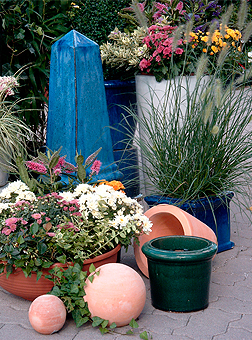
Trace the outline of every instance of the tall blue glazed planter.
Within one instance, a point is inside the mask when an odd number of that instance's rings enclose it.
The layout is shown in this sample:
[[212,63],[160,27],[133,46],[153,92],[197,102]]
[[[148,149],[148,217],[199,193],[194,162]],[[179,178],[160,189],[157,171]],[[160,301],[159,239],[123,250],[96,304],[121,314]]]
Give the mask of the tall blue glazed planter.
[[126,187],[125,191],[128,196],[133,197],[137,196],[139,193],[139,175],[137,166],[138,162],[137,148],[132,146],[132,139],[129,138],[129,131],[132,136],[136,128],[136,122],[132,116],[122,107],[124,106],[132,109],[136,109],[136,93],[135,80],[129,80],[125,81],[117,80],[107,80],[104,82],[108,112],[109,117],[110,131],[112,143],[114,159],[118,165],[118,169],[123,175],[122,181]]
[[173,198],[156,195],[149,196],[145,198],[146,203],[151,207],[158,204],[166,204],[175,205],[186,211],[210,227],[215,233],[217,237],[218,243],[218,252],[228,250],[234,247],[234,243],[230,239],[230,202],[234,195],[234,192],[228,192],[219,197],[215,197],[215,196],[187,202],[182,203],[181,199],[175,199]]

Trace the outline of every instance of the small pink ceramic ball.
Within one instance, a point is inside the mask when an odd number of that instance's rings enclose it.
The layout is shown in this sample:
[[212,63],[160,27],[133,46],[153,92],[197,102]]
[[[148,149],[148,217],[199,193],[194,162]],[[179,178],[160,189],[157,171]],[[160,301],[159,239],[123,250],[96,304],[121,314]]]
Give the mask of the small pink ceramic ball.
[[92,283],[88,280],[86,281],[85,292],[84,300],[88,303],[88,307],[91,313],[91,316],[97,316],[104,319],[109,320],[109,324],[115,322],[117,326],[123,326],[128,325],[132,318],[136,319],[140,314],[144,307],[146,299],[146,288],[143,280],[137,272],[128,266],[118,263],[111,263],[100,266],[97,270],[100,269],[99,277],[95,275]]
[[57,297],[53,295],[41,295],[34,300],[30,306],[29,311],[29,320],[33,328],[38,332],[42,334],[51,334],[60,330],[63,326],[65,322],[66,318],[66,309],[62,300]]

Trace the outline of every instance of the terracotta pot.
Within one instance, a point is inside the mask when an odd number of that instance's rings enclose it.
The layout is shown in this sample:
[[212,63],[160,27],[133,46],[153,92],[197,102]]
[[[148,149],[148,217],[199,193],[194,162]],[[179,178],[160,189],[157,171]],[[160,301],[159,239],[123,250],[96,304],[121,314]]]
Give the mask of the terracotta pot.
[[[37,281],[37,274],[34,272],[32,272],[31,276],[26,278],[21,268],[14,269],[14,272],[9,275],[7,280],[5,273],[0,275],[0,286],[9,292],[30,301],[32,301],[41,295],[48,293],[53,287],[53,282],[45,278],[44,276],[49,274],[49,270],[56,266],[67,268],[67,264],[56,263],[47,269],[44,269],[42,277]],[[89,259],[84,262],[83,271],[88,271],[89,267],[93,263],[96,268],[106,263],[117,262],[117,257],[121,247],[119,244],[117,247],[106,253],[98,256],[92,259]]]
[[144,234],[139,237],[139,241],[140,245],[134,244],[134,251],[137,264],[139,268],[146,277],[149,277],[148,270],[147,258],[142,252],[141,248],[146,242],[158,237],[174,235],[178,235],[195,236],[204,238],[209,240],[217,244],[217,239],[215,234],[212,229],[202,222],[193,216],[181,209],[175,206],[166,204],[160,204],[153,207],[146,211],[145,214],[150,220],[153,224],[152,228],[152,232],[148,235]]
[[89,271],[88,270],[91,264],[93,263],[96,268],[100,267],[102,265],[109,263],[116,263],[118,258],[118,254],[121,248],[121,245],[117,245],[115,248],[108,252],[101,255],[96,256],[95,258],[89,259],[84,261],[83,271],[87,271],[89,275]]

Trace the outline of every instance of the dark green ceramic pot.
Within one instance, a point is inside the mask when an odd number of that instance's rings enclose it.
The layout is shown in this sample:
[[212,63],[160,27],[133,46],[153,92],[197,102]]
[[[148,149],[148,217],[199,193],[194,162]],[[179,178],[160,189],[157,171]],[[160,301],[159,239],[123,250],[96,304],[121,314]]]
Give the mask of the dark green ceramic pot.
[[217,245],[210,241],[202,238],[190,236],[166,236],[153,239],[147,242],[143,245],[142,250],[148,260],[148,266],[150,282],[152,304],[155,308],[167,311],[183,312],[187,312],[205,309],[209,303],[209,290],[211,274],[211,265],[212,259],[217,251]]

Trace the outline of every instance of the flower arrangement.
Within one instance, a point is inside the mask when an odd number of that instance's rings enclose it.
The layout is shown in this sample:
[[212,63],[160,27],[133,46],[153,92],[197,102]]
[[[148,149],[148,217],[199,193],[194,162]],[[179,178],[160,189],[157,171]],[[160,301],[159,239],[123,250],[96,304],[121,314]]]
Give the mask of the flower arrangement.
[[[37,198],[22,181],[16,181],[8,185],[0,194],[0,248],[1,272],[7,267],[7,276],[11,273],[14,266],[22,269],[26,277],[33,271],[37,272],[37,278],[41,277],[43,268],[47,268],[57,261],[74,262],[82,264],[84,260],[106,252],[119,244],[127,248],[134,237],[137,241],[137,236],[141,233],[149,233],[151,229],[151,223],[143,214],[142,206],[135,200],[128,197],[120,189],[122,185],[114,182],[111,186],[103,183],[93,186],[86,183],[80,184],[72,191],[67,191],[59,193],[53,192]],[[112,186],[117,186],[119,190],[115,190]]]
[[[154,75],[157,81],[164,79],[168,79],[175,75],[196,73],[195,72],[199,58],[203,52],[211,56],[210,60],[212,64],[207,71],[210,74],[214,73],[218,56],[224,48],[229,56],[226,60],[227,68],[230,69],[230,65],[236,63],[238,73],[242,73],[243,69],[248,61],[247,55],[244,51],[247,40],[247,32],[243,31],[243,37],[240,30],[223,25],[224,31],[216,19],[220,14],[221,10],[221,6],[217,5],[217,1],[209,3],[206,1],[200,1],[197,5],[193,2],[190,6],[182,1],[176,2],[155,3],[150,11],[144,9],[145,3],[138,3],[134,0],[130,10],[135,12],[134,22],[139,24],[132,30],[128,30],[123,33],[116,29],[107,37],[112,41],[100,46],[102,62],[113,67],[122,67],[129,71],[142,72]],[[210,24],[206,14],[206,10],[210,10],[216,15],[215,19]],[[130,20],[131,16],[125,16],[126,19]],[[168,16],[175,11],[173,17]]]

